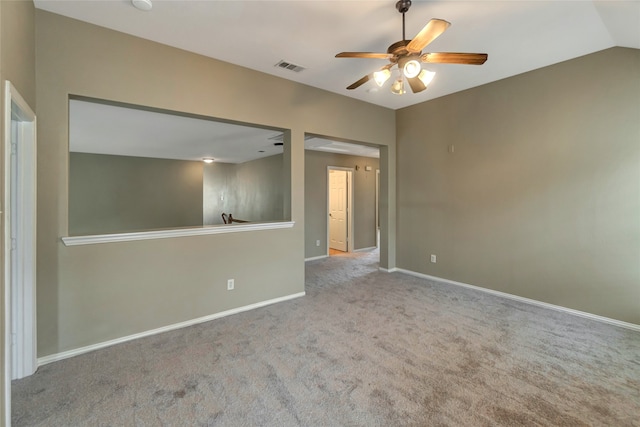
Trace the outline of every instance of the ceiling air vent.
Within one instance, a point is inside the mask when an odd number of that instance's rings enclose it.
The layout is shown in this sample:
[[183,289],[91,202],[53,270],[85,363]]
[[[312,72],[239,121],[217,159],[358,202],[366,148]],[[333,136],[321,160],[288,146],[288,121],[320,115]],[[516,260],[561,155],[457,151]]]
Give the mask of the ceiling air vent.
[[273,66],[289,70],[296,72],[300,72],[304,70],[305,70],[305,68],[301,66],[282,60],[277,63]]

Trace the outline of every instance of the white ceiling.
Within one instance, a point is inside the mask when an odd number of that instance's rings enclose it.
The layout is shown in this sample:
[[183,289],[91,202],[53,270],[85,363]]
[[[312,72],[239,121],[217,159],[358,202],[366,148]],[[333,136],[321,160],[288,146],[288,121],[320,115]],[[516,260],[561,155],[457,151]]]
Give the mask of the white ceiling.
[[[282,130],[260,128],[161,112],[95,102],[87,100],[71,99],[69,107],[70,126],[69,135],[70,152],[87,153],[200,161],[204,158],[214,158],[217,163],[241,163],[282,153],[284,148],[273,144],[282,141]],[[305,141],[305,149],[370,157],[380,157],[378,148],[330,140],[314,136],[308,136]]]
[[[386,85],[378,91],[372,81],[353,91],[346,91],[346,86],[386,64],[386,60],[333,58],[340,51],[366,51],[385,52],[389,45],[401,39],[401,16],[395,9],[395,1],[307,1],[215,1],[155,0],[151,12],[139,11],[127,0],[34,0],[37,8],[67,16],[298,82],[393,109],[397,109],[615,46],[640,48],[640,1],[480,1],[425,1],[415,0],[406,16],[407,38],[411,38],[432,18],[441,18],[453,23],[447,31],[427,47],[425,51],[488,53],[489,59],[483,66],[430,64],[428,68],[438,73],[428,90],[418,94],[392,95]],[[307,68],[299,73],[273,67],[281,59]]]

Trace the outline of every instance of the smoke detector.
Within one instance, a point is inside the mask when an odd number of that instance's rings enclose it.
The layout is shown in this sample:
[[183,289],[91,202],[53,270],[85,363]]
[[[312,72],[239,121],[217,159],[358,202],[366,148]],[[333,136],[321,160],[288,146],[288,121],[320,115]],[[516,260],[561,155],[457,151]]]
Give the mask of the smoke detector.
[[150,0],[131,0],[133,6],[139,10],[144,11],[148,11],[152,9],[152,1]]

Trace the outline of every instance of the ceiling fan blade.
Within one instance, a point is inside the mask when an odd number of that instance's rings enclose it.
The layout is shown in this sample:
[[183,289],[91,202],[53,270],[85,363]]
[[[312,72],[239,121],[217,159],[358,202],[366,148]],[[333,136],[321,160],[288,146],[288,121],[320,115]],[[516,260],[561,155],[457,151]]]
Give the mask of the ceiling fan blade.
[[384,59],[389,59],[393,57],[393,55],[386,53],[362,52],[341,52],[334,57],[339,58],[361,58]]
[[430,43],[443,33],[451,24],[445,20],[437,19],[431,19],[425,26],[406,46],[406,50],[411,53],[416,53],[420,52]]
[[372,74],[368,74],[370,75],[366,75],[360,79],[349,86],[347,88],[348,90],[352,90],[357,88],[370,80],[373,76]]
[[439,63],[458,64],[481,65],[488,59],[488,55],[483,53],[454,53],[445,52],[441,53],[426,53],[420,56],[421,62],[430,63]]
[[409,84],[413,93],[418,93],[426,89],[427,88],[421,80],[417,77],[412,77],[414,78],[407,78]]

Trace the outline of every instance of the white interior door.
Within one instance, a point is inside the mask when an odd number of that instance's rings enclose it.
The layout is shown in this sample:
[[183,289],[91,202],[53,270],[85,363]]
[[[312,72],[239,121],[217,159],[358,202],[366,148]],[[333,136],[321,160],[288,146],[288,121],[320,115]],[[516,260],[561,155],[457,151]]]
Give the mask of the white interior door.
[[347,176],[348,172],[343,170],[329,170],[329,247],[337,250],[344,251],[348,251],[348,199],[347,195],[348,187]]

